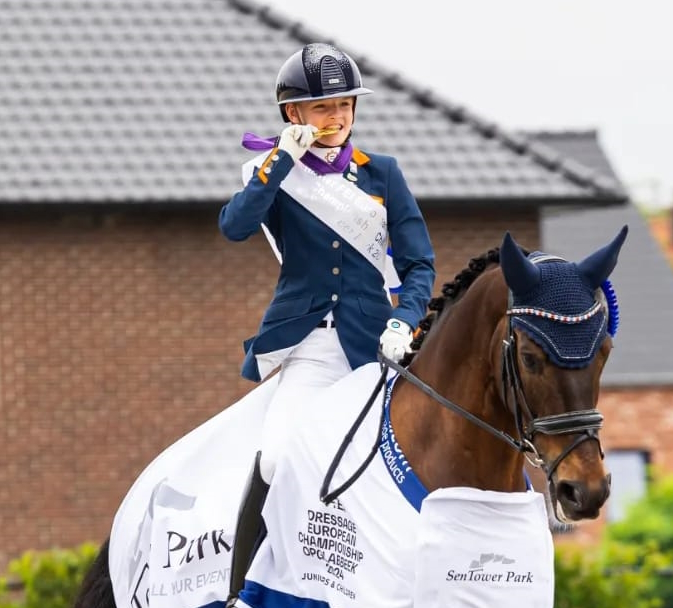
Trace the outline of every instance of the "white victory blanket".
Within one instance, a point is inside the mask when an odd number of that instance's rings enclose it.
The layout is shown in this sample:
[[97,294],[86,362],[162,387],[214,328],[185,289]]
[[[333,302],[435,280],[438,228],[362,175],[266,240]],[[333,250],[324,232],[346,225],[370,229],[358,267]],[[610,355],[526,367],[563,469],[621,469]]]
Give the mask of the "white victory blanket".
[[538,492],[510,493],[493,492],[461,487],[438,490],[428,495],[422,504],[417,542],[414,606],[418,608],[439,608],[452,607],[491,608],[495,606],[507,608],[553,608],[554,590],[553,562],[554,554],[552,537],[548,525],[544,496]]
[[[284,608],[367,607],[372,606],[433,608],[437,606],[552,606],[548,593],[553,570],[553,559],[543,497],[532,492],[516,494],[482,493],[468,489],[442,490],[428,495],[404,459],[387,421],[384,425],[377,454],[362,476],[329,507],[319,501],[319,488],[335,452],[370,393],[379,375],[378,364],[369,364],[342,379],[323,395],[325,400],[304,411],[304,432],[294,436],[278,464],[263,512],[268,530],[248,574],[249,581],[242,597],[244,604],[256,608],[270,608],[281,604]],[[471,566],[464,551],[472,546],[469,557],[479,559],[492,550],[512,558],[512,571],[496,602],[483,602],[491,596],[477,588],[475,594],[467,584],[449,586],[442,576],[450,569],[462,572]],[[342,462],[331,488],[337,487],[363,462],[377,436],[381,407],[372,408]],[[486,528],[499,536],[500,540],[484,538]],[[440,546],[432,542],[433,529],[440,532]],[[519,544],[507,551],[502,547],[508,543]],[[450,598],[458,603],[443,603],[437,599]],[[509,534],[500,530],[516,523]]]
[[161,453],[140,475],[126,496],[115,516],[110,537],[109,566],[117,608],[196,608],[214,601],[225,601],[228,593],[231,550],[240,501],[261,437],[260,431],[268,403],[278,381],[274,377],[257,387],[242,399],[198,427]]
[[[507,589],[527,599],[517,604],[545,607],[552,604],[527,602],[532,598],[545,597],[553,566],[545,552],[548,530],[544,507],[531,493],[507,495],[500,501],[496,531],[512,526],[513,534],[484,545],[483,522],[494,523],[495,492],[480,501],[470,495],[439,492],[428,495],[404,459],[387,419],[379,436],[381,399],[374,404],[346,454],[329,489],[337,488],[364,461],[375,442],[379,444],[375,458],[355,484],[328,507],[319,500],[319,488],[342,439],[364,405],[381,373],[375,362],[359,368],[306,403],[299,412],[302,423],[279,460],[263,512],[269,530],[247,577],[252,583],[243,599],[256,608],[282,605],[286,608],[366,607],[374,606],[434,608],[453,593],[472,598],[459,606],[483,606],[484,588],[471,597],[465,580],[445,581],[449,571],[468,572],[473,561],[493,552],[516,561]],[[164,451],[140,476],[120,506],[112,527],[109,564],[117,608],[201,608],[227,600],[231,552],[237,514],[254,455],[259,447],[259,430],[276,383],[274,377]],[[500,548],[504,542],[516,545],[526,536],[533,565],[513,546],[509,552]],[[484,559],[484,570],[496,574],[497,561]],[[498,606],[510,606],[507,596],[498,597]],[[459,530],[453,538],[455,522],[470,522]],[[442,539],[440,544],[432,543],[435,528]],[[474,554],[465,555],[466,547],[474,547]]]

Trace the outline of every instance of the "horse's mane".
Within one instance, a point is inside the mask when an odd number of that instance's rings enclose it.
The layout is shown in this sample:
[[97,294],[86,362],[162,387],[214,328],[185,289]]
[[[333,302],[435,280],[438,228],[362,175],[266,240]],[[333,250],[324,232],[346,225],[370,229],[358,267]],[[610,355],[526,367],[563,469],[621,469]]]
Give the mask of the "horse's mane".
[[[410,363],[421,346],[428,332],[442,312],[457,302],[477,278],[489,267],[500,262],[500,248],[496,247],[476,257],[470,259],[467,267],[458,273],[452,281],[444,283],[441,290],[442,295],[431,299],[428,305],[429,313],[420,321],[411,346],[412,352],[406,355],[400,363],[405,366]],[[526,256],[530,253],[522,248],[523,252]]]

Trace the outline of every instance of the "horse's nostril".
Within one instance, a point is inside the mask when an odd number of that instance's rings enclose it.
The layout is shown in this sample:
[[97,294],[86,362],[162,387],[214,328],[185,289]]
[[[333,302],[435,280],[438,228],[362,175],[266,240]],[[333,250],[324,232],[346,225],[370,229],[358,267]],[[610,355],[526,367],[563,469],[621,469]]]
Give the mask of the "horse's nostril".
[[576,507],[581,504],[582,494],[580,489],[575,483],[569,482],[561,482],[557,488],[557,494],[559,499],[564,503],[571,504]]
[[556,488],[556,497],[565,514],[571,519],[575,520],[582,519],[592,519],[598,516],[601,507],[607,499],[610,493],[610,479],[607,475],[597,487],[590,489],[584,484],[580,482],[568,481],[559,482]]

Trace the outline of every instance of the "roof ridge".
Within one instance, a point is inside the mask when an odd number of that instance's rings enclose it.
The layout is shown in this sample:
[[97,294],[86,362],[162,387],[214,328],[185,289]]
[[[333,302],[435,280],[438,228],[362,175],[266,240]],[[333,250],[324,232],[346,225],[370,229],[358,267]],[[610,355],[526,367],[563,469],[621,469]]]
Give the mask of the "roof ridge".
[[306,27],[304,23],[293,19],[273,7],[254,0],[227,0],[232,6],[247,13],[256,13],[265,22],[275,28],[285,30],[303,44],[319,41],[335,44],[354,59],[363,74],[372,74],[382,79],[384,83],[395,89],[408,91],[413,99],[423,106],[437,109],[450,120],[457,122],[465,122],[486,138],[494,138],[511,150],[518,154],[527,156],[534,162],[551,172],[557,172],[566,179],[583,188],[590,190],[599,198],[608,198],[624,201],[628,198],[617,183],[597,171],[561,154],[543,143],[532,141],[529,137],[506,130],[494,122],[485,119],[465,107],[440,96],[437,92],[412,80],[385,66],[378,64],[366,56],[334,40]]
[[543,137],[551,139],[570,138],[584,139],[588,137],[593,137],[594,139],[598,139],[598,131],[594,128],[588,128],[582,129],[565,127],[561,129],[553,129],[549,128],[541,129],[518,129],[517,131],[528,137]]
[[[521,129],[517,131],[523,136],[531,139],[538,144],[550,147],[558,153],[563,155],[555,145],[571,142],[584,142],[591,140],[596,146],[600,150],[598,129],[592,128],[576,129],[570,128],[560,129]],[[613,184],[613,188],[617,189],[623,193],[623,201],[628,200],[626,188],[615,172],[605,152],[601,151],[606,165],[607,172],[596,166],[579,159],[575,156],[564,155],[580,170],[588,173],[592,172],[601,176],[609,182]]]

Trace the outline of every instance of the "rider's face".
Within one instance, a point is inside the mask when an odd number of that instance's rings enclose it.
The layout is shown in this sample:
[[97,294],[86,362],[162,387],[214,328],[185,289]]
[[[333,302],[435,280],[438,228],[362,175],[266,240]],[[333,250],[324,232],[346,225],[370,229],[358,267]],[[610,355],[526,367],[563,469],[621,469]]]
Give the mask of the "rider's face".
[[339,131],[332,135],[325,135],[317,141],[327,146],[338,146],[343,144],[351,130],[354,118],[354,97],[345,97],[320,100],[312,100],[287,104],[286,112],[290,121],[296,124],[310,124],[322,129],[329,127],[339,127]]

